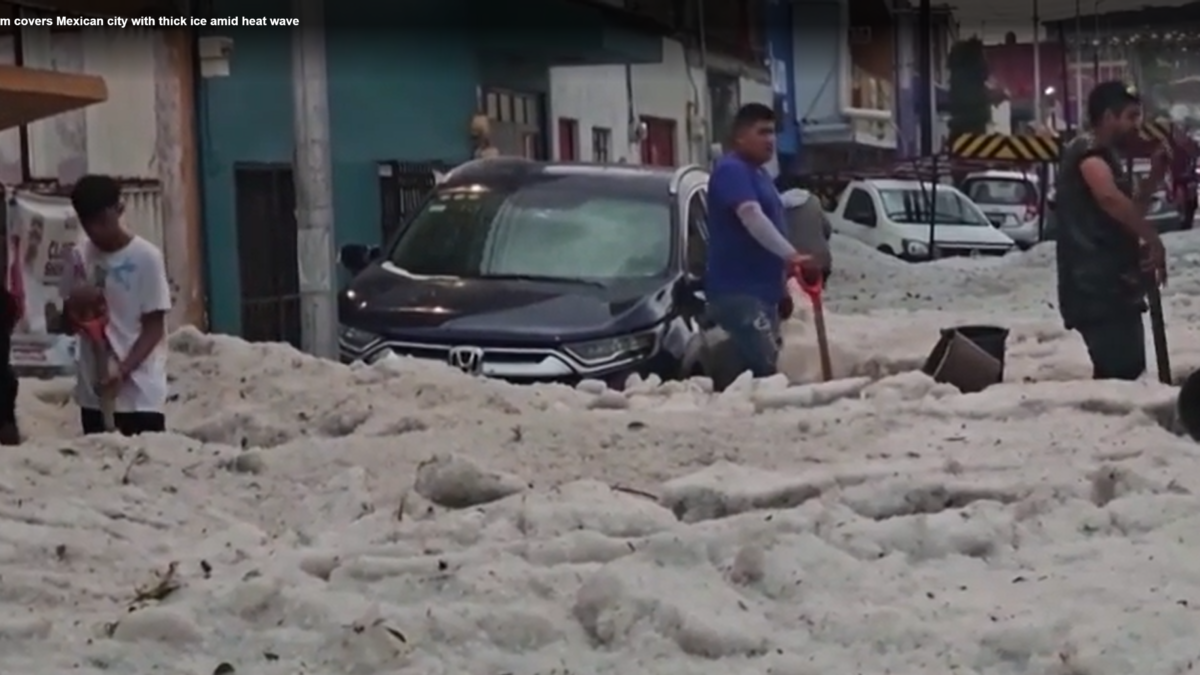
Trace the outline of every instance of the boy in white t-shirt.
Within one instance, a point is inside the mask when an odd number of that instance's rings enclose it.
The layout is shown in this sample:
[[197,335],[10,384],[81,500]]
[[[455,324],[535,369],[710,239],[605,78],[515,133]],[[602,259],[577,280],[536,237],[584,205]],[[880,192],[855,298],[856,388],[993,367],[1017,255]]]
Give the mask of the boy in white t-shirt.
[[100,404],[100,391],[113,397],[117,431],[126,435],[165,431],[164,408],[167,396],[165,322],[171,302],[163,255],[155,245],[125,229],[119,220],[123,210],[120,185],[109,176],[88,175],[77,181],[70,198],[86,236],[69,253],[61,287],[67,321],[103,309],[107,314],[106,337],[117,365],[114,374],[96,383],[95,350],[84,348],[82,335],[78,352],[75,398],[81,409],[81,425],[85,434],[106,432]]

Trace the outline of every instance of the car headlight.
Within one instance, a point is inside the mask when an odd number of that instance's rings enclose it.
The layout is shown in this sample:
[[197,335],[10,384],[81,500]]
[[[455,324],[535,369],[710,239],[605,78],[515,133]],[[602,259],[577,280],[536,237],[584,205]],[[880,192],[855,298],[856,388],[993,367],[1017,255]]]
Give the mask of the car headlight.
[[659,330],[655,330],[640,333],[574,344],[565,346],[565,351],[581,362],[589,365],[602,363],[621,359],[646,356],[652,353],[657,345]]
[[903,243],[904,250],[907,255],[915,257],[926,257],[929,253],[929,249],[927,244],[923,242],[910,240],[905,240]]
[[376,334],[349,326],[341,325],[339,328],[339,339],[342,344],[354,350],[360,351],[371,346],[382,338]]

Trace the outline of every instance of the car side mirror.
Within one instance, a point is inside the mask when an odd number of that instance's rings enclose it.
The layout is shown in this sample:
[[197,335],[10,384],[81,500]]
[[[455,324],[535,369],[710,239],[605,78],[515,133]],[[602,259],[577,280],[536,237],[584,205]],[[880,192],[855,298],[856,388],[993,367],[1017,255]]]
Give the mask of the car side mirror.
[[356,274],[360,272],[379,256],[380,252],[379,247],[369,246],[362,244],[348,244],[341,247],[339,254],[339,263],[351,273]]

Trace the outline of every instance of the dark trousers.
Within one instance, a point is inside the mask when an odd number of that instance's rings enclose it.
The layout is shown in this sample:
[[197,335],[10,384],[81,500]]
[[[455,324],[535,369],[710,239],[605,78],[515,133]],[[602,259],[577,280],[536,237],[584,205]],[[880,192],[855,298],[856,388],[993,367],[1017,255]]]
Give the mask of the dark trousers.
[[10,363],[0,363],[0,425],[15,424],[16,420],[16,407],[19,388],[19,381]]
[[[114,420],[118,432],[126,436],[132,436],[147,433],[164,432],[166,427],[164,414],[155,412],[119,412],[114,415]],[[83,408],[80,415],[82,430],[85,435],[107,433],[104,423],[103,415],[100,410]]]
[[736,294],[713,295],[708,298],[706,311],[710,320],[726,331],[744,367],[738,373],[749,369],[754,377],[767,377],[777,373],[777,361],[781,345],[779,308],[775,305],[770,305],[752,296]]
[[1090,321],[1075,327],[1083,338],[1093,365],[1093,379],[1136,380],[1146,371],[1146,351],[1143,319],[1140,313],[1127,313]]

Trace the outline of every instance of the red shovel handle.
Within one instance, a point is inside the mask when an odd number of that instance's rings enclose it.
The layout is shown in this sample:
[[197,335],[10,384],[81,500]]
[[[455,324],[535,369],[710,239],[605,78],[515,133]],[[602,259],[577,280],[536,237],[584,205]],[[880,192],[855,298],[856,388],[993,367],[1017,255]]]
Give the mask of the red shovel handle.
[[79,333],[89,340],[96,344],[104,344],[106,337],[105,331],[107,323],[107,318],[103,316],[99,316],[82,321],[76,322],[76,328]]
[[794,275],[800,288],[810,299],[813,303],[819,303],[823,290],[823,278],[821,272],[818,270],[806,268],[802,268]]

